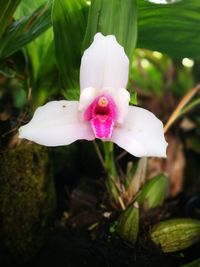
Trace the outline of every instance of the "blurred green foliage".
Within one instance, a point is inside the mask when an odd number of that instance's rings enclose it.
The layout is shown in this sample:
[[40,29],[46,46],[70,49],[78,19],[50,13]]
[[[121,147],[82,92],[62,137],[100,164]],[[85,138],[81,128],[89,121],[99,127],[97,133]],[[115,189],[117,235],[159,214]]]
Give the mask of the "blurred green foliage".
[[[6,101],[10,101],[8,95],[13,99],[11,106],[21,109],[28,103],[32,111],[36,107],[43,104],[50,99],[59,99],[63,98],[79,100],[79,71],[81,56],[84,50],[92,41],[94,35],[98,30],[105,34],[115,34],[118,40],[124,47],[130,59],[130,71],[128,88],[131,93],[131,104],[137,104],[137,95],[148,98],[155,96],[162,99],[168,91],[178,100],[186,94],[188,90],[194,86],[200,73],[198,60],[200,53],[199,25],[200,21],[199,15],[200,5],[196,0],[183,0],[173,4],[165,5],[157,4],[143,0],[124,0],[116,1],[94,0],[90,1],[82,0],[41,0],[31,1],[27,0],[17,1],[2,1],[4,6],[0,13],[0,101],[7,107]],[[186,111],[199,105],[199,99],[197,95]]]

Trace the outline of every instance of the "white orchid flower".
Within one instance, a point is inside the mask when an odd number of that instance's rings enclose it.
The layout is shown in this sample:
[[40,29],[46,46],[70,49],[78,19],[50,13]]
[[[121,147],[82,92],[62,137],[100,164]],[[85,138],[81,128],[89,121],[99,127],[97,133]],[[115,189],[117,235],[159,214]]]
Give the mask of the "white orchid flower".
[[104,36],[100,33],[97,33],[92,44],[84,53],[82,58],[80,70],[80,86],[81,92],[79,101],[71,101],[63,100],[50,102],[41,107],[37,108],[31,122],[19,128],[19,137],[27,139],[46,146],[58,146],[67,145],[79,139],[93,140],[97,138],[107,141],[113,142],[133,155],[138,157],[147,156],[152,156],[165,157],[167,144],[164,137],[163,130],[163,124],[154,114],[142,108],[134,106],[129,106],[130,94],[125,88],[128,80],[129,61],[122,46],[120,46],[113,35]]

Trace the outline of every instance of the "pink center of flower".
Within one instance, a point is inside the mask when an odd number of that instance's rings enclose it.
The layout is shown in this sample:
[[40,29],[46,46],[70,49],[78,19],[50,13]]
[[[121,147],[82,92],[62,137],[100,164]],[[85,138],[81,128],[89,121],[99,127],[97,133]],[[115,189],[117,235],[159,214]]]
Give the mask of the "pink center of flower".
[[98,97],[92,102],[92,103],[86,110],[84,114],[84,120],[89,121],[91,125],[94,132],[96,138],[105,139],[107,139],[111,137],[113,129],[116,119],[117,115],[117,111],[116,106],[113,100],[110,96],[106,95],[102,95]]

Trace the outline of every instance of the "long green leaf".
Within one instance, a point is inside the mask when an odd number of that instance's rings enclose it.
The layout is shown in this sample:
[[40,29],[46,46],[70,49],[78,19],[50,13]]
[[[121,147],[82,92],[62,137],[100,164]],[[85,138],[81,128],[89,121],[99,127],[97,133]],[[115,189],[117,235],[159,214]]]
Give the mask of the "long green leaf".
[[119,42],[124,48],[129,58],[131,58],[135,47],[137,36],[137,19],[136,0],[92,0],[91,3],[88,20],[87,28],[84,43],[84,49],[87,48],[92,41],[94,36],[96,32],[100,32],[106,35],[110,34],[114,34]]
[[33,80],[35,81],[41,76],[48,72],[55,64],[55,54],[53,36],[53,32],[52,27],[46,31],[27,45],[26,48],[27,51],[31,62],[33,75]]
[[48,0],[36,0],[32,1],[28,0],[22,0],[20,4],[16,10],[14,14],[14,18],[17,20],[18,20],[25,16],[30,15],[42,5],[46,3],[47,3]]
[[[30,85],[32,89],[31,106],[34,108],[45,103],[53,93],[57,92],[60,90],[58,82],[58,73],[55,62],[55,48],[53,36],[53,28],[51,27],[36,38],[26,45],[25,49],[28,55],[30,79]],[[25,16],[30,15],[39,7],[47,1],[45,0],[36,0],[32,1],[26,0],[22,1],[15,13],[15,18],[18,19]],[[49,24],[51,23],[50,21],[51,17],[49,15]],[[51,6],[48,7],[51,8]]]
[[183,0],[179,2],[172,5],[166,5],[156,4],[150,3],[145,0],[138,0],[138,38],[137,47],[141,48],[145,48],[162,52],[166,53],[171,56],[175,58],[187,57],[196,58],[200,57],[200,1],[196,0]]
[[0,41],[0,59],[7,57],[31,41],[38,36],[43,32],[48,29],[51,25],[51,4],[52,3],[48,2],[38,8],[35,12],[30,15],[24,17],[18,21],[14,22],[13,24],[9,26],[4,34],[3,38]]
[[29,58],[32,68],[32,74],[33,78],[32,85],[33,90],[32,91],[32,105],[36,106],[44,104],[53,92],[58,92],[60,90],[58,82],[58,71],[56,67],[55,56],[55,47],[53,37],[53,32],[52,27],[46,31],[37,38],[27,45],[26,49],[28,53]]
[[0,37],[2,36],[7,26],[12,22],[12,18],[13,14],[15,11],[17,7],[20,2],[20,0],[1,0],[0,13]]
[[85,0],[54,0],[52,15],[54,34],[56,53],[57,66],[60,72],[61,83],[63,88],[66,89],[73,87],[76,87],[79,79],[78,77],[80,61],[81,57],[81,46],[84,36],[87,20],[87,12],[88,8]]
[[[46,73],[55,66],[55,59],[54,55],[55,53],[54,49],[53,30],[51,26],[50,28],[41,34],[27,45],[26,47],[31,65],[32,69],[32,74],[33,82],[36,82],[38,78]],[[31,2],[29,1],[22,1],[15,13],[15,18],[19,19],[20,18],[31,14],[46,2],[46,0],[35,0]]]

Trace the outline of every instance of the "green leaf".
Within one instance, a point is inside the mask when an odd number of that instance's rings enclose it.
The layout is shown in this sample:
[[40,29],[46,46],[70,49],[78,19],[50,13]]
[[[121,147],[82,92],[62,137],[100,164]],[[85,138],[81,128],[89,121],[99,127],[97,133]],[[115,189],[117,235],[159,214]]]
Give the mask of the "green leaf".
[[138,234],[139,226],[139,207],[137,203],[138,202],[130,204],[125,211],[123,211],[118,220],[117,231],[120,236],[125,240],[134,244],[136,242]]
[[138,103],[137,97],[137,93],[135,92],[131,92],[130,97],[130,104],[133,105],[137,105]]
[[[31,103],[33,108],[44,104],[50,98],[53,93],[58,93],[59,89],[58,80],[58,73],[55,62],[55,49],[53,35],[53,29],[51,26],[49,29],[43,32],[36,38],[30,42],[26,45],[25,49],[27,53],[29,65],[30,81],[30,87],[32,88]],[[22,1],[15,13],[15,18],[19,19],[19,18],[30,15],[41,6],[46,3],[46,0],[37,0],[33,1]],[[49,3],[49,13],[51,10],[51,6]],[[49,15],[49,25],[51,18]]]
[[124,48],[126,53],[131,60],[135,46],[137,37],[137,19],[136,0],[117,0],[119,1],[113,0],[92,0],[89,12],[87,28],[85,37],[84,42],[84,49],[88,47],[92,43],[95,33],[100,32],[106,35],[111,34],[115,35],[118,41]]
[[28,0],[22,0],[20,4],[16,10],[14,14],[14,18],[17,20],[18,20],[25,16],[30,15],[38,8],[42,5],[48,2],[46,1],[48,0],[36,0],[32,1]]
[[200,15],[200,1],[194,0],[183,0],[179,2],[172,5],[166,5],[156,4],[150,3],[145,0],[138,0],[138,38],[137,47],[141,48],[145,48],[162,52],[167,54],[175,58],[179,58],[186,57],[196,58],[200,57]]
[[56,54],[56,59],[58,68],[60,72],[61,83],[64,89],[76,87],[79,81],[79,71],[81,56],[81,46],[84,36],[87,20],[87,12],[88,8],[87,4],[85,0],[54,0],[52,15],[54,34]]
[[7,26],[12,22],[12,18],[13,14],[15,11],[17,7],[20,2],[20,0],[1,0],[0,17],[0,37],[2,36]]
[[[55,48],[53,36],[53,28],[51,27],[41,34],[27,45],[25,49],[27,53],[29,62],[30,70],[30,85],[32,89],[32,105],[35,106],[43,105],[49,98],[53,94],[59,92],[58,77],[58,73],[55,62]],[[15,17],[18,18],[31,14],[39,7],[47,1],[45,0],[36,0],[31,2],[29,1],[22,1],[15,13]]]
[[0,41],[0,57],[1,59],[7,57],[18,50],[25,45],[41,34],[43,32],[48,29],[51,25],[51,2],[48,2],[42,5],[30,15],[24,17],[18,21],[15,22],[9,26],[4,34],[3,38]]
[[194,108],[198,106],[200,106],[200,96],[198,97],[197,98],[193,100],[181,110],[180,115],[182,115],[190,111]]
[[36,106],[44,104],[53,93],[58,93],[60,90],[58,82],[58,71],[56,66],[55,57],[55,47],[53,37],[53,32],[52,27],[46,31],[37,38],[27,45],[26,49],[28,54],[32,69],[32,85],[33,89],[32,94],[32,103]]
[[141,205],[145,205],[143,206],[147,209],[154,208],[158,206],[162,205],[165,199],[168,188],[168,178],[163,174],[159,174],[161,175],[158,175],[153,178],[146,183],[139,193],[136,199],[136,201]]
[[200,267],[200,258],[198,259],[193,261],[187,264],[180,266],[183,267]]
[[46,31],[38,37],[28,44],[26,48],[30,59],[32,68],[33,80],[36,81],[40,75],[41,76],[42,76],[55,66],[55,58],[54,53],[55,55],[55,50],[53,36],[53,32],[52,27]]
[[80,96],[80,92],[79,87],[75,87],[71,89],[70,88],[67,90],[63,90],[63,94],[66,99],[69,100],[79,100]]

